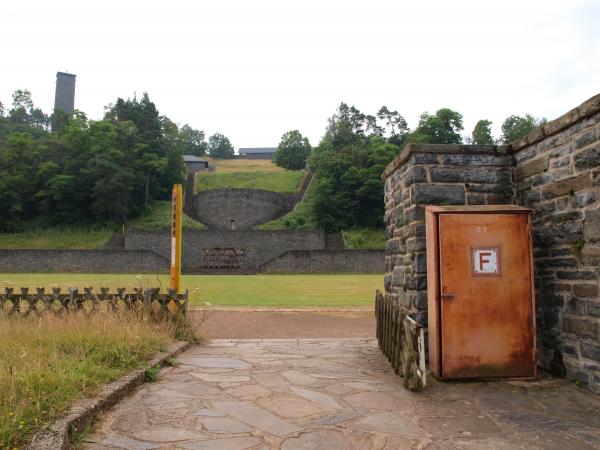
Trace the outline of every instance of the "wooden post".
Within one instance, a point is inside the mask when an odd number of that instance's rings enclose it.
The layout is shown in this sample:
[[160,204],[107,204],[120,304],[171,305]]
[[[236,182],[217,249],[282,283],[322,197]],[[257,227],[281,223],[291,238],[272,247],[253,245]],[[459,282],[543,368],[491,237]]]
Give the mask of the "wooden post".
[[182,219],[182,184],[177,184],[173,186],[172,199],[171,244],[171,256],[170,279],[170,288],[175,290],[175,293],[179,293],[180,287],[181,263]]

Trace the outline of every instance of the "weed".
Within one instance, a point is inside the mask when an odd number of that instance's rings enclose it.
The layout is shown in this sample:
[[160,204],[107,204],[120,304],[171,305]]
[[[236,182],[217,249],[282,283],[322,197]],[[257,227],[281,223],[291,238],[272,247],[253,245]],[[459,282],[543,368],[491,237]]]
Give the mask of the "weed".
[[144,377],[146,382],[157,382],[160,369],[160,367],[158,366],[153,366],[149,368],[144,372]]

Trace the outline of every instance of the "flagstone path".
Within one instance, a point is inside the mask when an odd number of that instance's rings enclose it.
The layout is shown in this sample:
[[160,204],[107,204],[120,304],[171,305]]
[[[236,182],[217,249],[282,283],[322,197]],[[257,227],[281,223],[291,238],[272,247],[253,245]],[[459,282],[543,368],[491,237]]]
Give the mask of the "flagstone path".
[[207,345],[195,347],[178,357],[179,365],[162,369],[158,382],[143,385],[105,414],[84,443],[85,449],[323,449],[327,450],[350,449],[581,449],[600,448],[600,399],[579,390],[564,380],[451,383],[432,382],[423,393],[410,393],[403,388],[401,378],[394,374],[373,339],[271,339],[267,340],[216,340]]

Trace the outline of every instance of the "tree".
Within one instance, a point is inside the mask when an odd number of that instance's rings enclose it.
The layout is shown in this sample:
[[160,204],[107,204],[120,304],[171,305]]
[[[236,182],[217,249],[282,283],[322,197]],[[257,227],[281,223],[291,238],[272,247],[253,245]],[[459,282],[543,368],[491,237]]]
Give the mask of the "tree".
[[308,139],[301,134],[298,130],[291,130],[284,134],[282,137],[274,157],[274,163],[279,166],[291,170],[298,170],[303,169],[306,165],[306,161],[312,149]]
[[208,145],[205,139],[205,135],[204,131],[198,130],[193,128],[186,123],[179,131],[179,137],[184,154],[188,154],[198,156],[202,156],[206,154],[208,147]]
[[227,137],[222,134],[218,132],[210,136],[208,144],[208,151],[210,156],[214,158],[223,159],[231,159],[234,155],[234,148]]
[[462,143],[462,138],[460,133],[463,129],[462,116],[461,114],[448,108],[442,108],[435,113],[435,115],[431,115],[426,112],[421,115],[419,123],[416,129],[408,138],[409,142],[441,144],[458,144]]
[[523,137],[536,128],[544,125],[546,122],[546,118],[539,119],[535,119],[531,114],[527,114],[523,117],[516,115],[512,115],[506,118],[501,127],[502,133],[502,142],[506,144],[513,142]]
[[471,140],[473,144],[480,145],[489,145],[494,144],[494,140],[492,135],[491,128],[492,122],[488,120],[482,119],[477,122],[472,132]]

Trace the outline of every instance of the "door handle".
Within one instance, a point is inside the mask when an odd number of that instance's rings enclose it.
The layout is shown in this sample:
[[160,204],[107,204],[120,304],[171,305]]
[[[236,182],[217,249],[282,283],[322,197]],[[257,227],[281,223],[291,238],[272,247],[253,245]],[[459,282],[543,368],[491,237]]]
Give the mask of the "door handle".
[[442,293],[440,296],[441,299],[444,300],[453,300],[455,299],[455,295],[452,293]]

